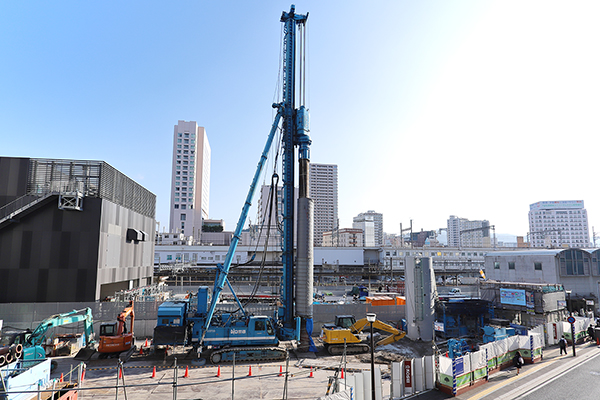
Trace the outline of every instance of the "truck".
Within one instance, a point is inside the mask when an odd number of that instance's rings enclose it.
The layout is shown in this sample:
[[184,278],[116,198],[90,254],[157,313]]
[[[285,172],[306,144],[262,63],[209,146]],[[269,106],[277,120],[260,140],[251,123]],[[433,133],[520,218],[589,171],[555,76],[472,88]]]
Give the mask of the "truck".
[[[296,45],[298,32],[304,29],[308,15],[297,14],[293,4],[288,12],[283,12],[280,21],[284,24],[282,70],[283,70],[282,101],[273,105],[277,112],[253,178],[224,262],[217,265],[215,281],[211,292],[208,287],[199,287],[194,297],[162,303],[159,307],[154,336],[154,346],[194,345],[197,355],[208,349],[208,359],[214,363],[233,360],[244,361],[257,361],[286,358],[287,350],[279,346],[280,341],[297,341],[311,350],[316,351],[310,335],[312,330],[313,278],[313,202],[309,195],[308,175],[310,164],[310,141],[308,123],[308,111],[302,103],[298,108],[295,103],[303,101],[304,81],[296,79],[296,69],[305,75],[304,47]],[[272,315],[249,315],[228,280],[229,271],[260,177],[263,172],[271,148],[281,149],[282,157],[283,184],[281,189],[283,207],[281,219],[282,231],[282,268],[281,295],[278,308]],[[226,284],[239,308],[235,313],[216,310]],[[281,123],[281,145],[272,146]],[[298,176],[298,201],[295,205],[295,182]],[[294,240],[295,222],[299,236]],[[298,219],[293,218],[297,207]],[[298,172],[295,164],[297,154]],[[278,193],[275,186],[271,192]],[[273,171],[274,182],[277,174]]]

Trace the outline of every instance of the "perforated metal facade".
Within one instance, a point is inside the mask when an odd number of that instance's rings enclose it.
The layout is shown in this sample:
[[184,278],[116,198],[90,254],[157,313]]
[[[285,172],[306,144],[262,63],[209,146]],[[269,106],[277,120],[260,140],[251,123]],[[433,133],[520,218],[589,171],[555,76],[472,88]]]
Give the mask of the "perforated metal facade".
[[54,192],[66,192],[77,191],[82,192],[86,196],[103,198],[151,218],[155,217],[156,196],[146,189],[107,163],[102,161],[39,159],[30,159],[30,165],[28,181],[28,192],[39,194]]

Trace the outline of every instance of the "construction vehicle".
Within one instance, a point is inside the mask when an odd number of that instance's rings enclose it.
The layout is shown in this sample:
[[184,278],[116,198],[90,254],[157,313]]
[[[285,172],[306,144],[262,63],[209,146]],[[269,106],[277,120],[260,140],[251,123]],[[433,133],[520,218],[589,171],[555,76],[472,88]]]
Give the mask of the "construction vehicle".
[[[133,300],[128,305],[117,317],[117,321],[112,323],[102,323],[100,327],[98,345],[99,358],[106,358],[114,355],[118,355],[124,352],[132,353],[135,349],[134,344],[134,334],[133,330],[135,317]],[[130,321],[129,331],[127,331],[127,326],[126,321],[128,317]]]
[[[286,358],[287,351],[278,345],[280,341],[300,341],[311,350],[316,351],[309,334],[312,329],[313,279],[313,202],[308,193],[309,149],[311,142],[308,132],[308,110],[302,105],[296,108],[296,103],[303,103],[305,98],[304,79],[296,80],[296,69],[301,77],[306,76],[303,56],[304,46],[296,46],[297,34],[305,34],[305,25],[308,15],[296,14],[293,4],[288,12],[282,12],[281,21],[284,25],[282,69],[283,83],[282,101],[273,105],[277,112],[251,184],[224,263],[217,265],[215,281],[212,292],[206,287],[199,287],[195,303],[192,299],[164,303],[159,306],[157,322],[154,333],[154,345],[193,345],[199,354],[205,349],[211,350],[208,357],[212,362],[237,361],[255,361]],[[247,313],[228,280],[228,274],[261,175],[272,147],[282,152],[282,203],[282,260],[283,270],[279,306],[273,316],[254,316]],[[226,283],[231,291],[239,309],[234,313],[215,310]],[[294,253],[295,173],[296,147],[298,162],[297,247]],[[281,121],[282,145],[272,146]],[[304,37],[301,43],[307,43]]]
[[[370,346],[358,335],[370,324],[365,317],[357,321],[353,315],[337,315],[334,324],[323,324],[321,337],[327,351],[332,355],[343,355],[345,350],[346,354],[358,354],[365,353],[370,351]],[[403,338],[407,333],[379,320],[373,321],[373,328],[386,332],[390,334],[382,339],[375,343],[375,347],[393,343]]]
[[[8,363],[9,359],[14,361],[19,353],[23,361],[27,362],[42,361],[46,359],[46,351],[42,344],[46,343],[48,330],[55,327],[80,322],[84,322],[84,328],[83,347],[75,357],[77,358],[84,354],[93,353],[94,339],[92,311],[89,307],[81,310],[74,310],[70,312],[51,316],[42,321],[35,330],[23,330],[9,329],[5,328],[2,333],[2,347],[7,347],[12,350],[6,354],[11,355],[11,357],[5,356],[5,362]],[[51,362],[52,370],[56,367],[57,363]]]

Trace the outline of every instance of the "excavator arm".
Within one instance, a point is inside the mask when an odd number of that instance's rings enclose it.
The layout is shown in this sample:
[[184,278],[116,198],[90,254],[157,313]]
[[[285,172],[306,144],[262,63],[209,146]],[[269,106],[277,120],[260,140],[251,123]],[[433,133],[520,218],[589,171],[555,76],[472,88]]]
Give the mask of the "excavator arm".
[[[393,343],[403,338],[407,333],[394,327],[379,320],[375,320],[373,323],[373,328],[381,330],[390,333],[390,335],[385,337],[377,342],[375,345],[376,347]],[[363,331],[366,326],[370,326],[370,324],[366,318],[364,318],[359,320],[350,328],[353,333],[358,333]]]
[[118,323],[117,334],[119,336],[123,334],[125,330],[126,319],[130,316],[130,326],[129,333],[133,332],[134,320],[135,318],[133,301],[130,301],[129,305],[121,312],[117,318]]

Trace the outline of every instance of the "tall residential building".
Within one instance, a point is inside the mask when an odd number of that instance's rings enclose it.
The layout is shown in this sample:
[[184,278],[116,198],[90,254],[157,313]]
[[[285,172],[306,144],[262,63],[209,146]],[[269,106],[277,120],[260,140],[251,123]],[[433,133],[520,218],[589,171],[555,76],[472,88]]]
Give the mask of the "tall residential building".
[[589,247],[590,245],[587,212],[585,208],[583,199],[573,201],[541,201],[530,205],[529,218],[529,232],[531,247]]
[[207,136],[204,128],[198,126],[195,121],[185,121],[179,120],[178,124],[174,126],[173,147],[172,176],[170,214],[170,233],[183,233],[187,236],[193,236],[195,240],[200,238],[203,220],[208,218],[209,212],[210,166],[211,152]]
[[[365,213],[361,213],[357,216],[353,218],[353,228],[361,228],[361,224],[368,219],[373,222],[372,233],[372,237],[367,237],[367,232],[365,229],[364,242],[363,246],[371,247],[374,246],[379,247],[383,246],[383,215],[372,210],[370,210]],[[367,245],[367,241],[373,244]]]
[[363,238],[362,246],[367,247],[375,247],[375,232],[373,216],[369,215],[362,215],[364,216],[354,217],[353,220],[353,228],[362,230],[363,234],[362,236]]
[[461,218],[451,215],[447,222],[448,246],[460,248],[461,247],[491,247],[493,244],[493,240],[490,236],[490,225],[488,220],[475,220],[471,221],[465,218]]
[[331,164],[321,164],[311,163],[309,171],[309,195],[314,201],[314,246],[322,246],[323,232],[333,231],[338,228],[338,172],[337,165]]

